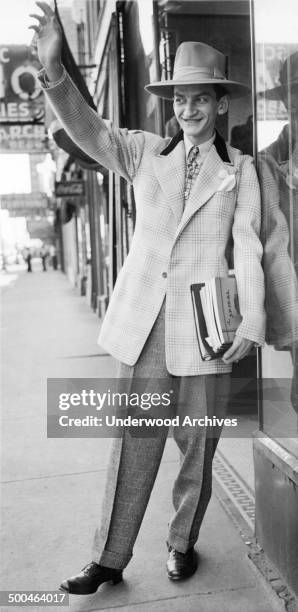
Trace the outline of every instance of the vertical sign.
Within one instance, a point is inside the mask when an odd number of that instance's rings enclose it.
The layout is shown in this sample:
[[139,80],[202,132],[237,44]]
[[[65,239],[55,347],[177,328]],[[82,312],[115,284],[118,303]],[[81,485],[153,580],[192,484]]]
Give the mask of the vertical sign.
[[0,47],[0,149],[4,152],[26,152],[47,150],[45,129],[43,124],[45,111],[44,98],[38,78],[40,64],[34,48],[24,45],[6,45]]

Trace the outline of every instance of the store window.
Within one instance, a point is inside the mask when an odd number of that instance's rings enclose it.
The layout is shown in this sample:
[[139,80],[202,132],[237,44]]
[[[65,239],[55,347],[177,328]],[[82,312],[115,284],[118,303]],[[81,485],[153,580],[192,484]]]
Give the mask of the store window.
[[264,246],[264,267],[266,283],[267,343],[262,352],[262,378],[261,429],[268,435],[276,439],[289,451],[298,456],[297,424],[298,402],[297,392],[298,356],[298,283],[297,279],[298,249],[298,42],[297,26],[298,18],[298,0],[277,0],[273,3],[269,0],[254,0],[256,87],[257,100],[256,111],[256,127],[257,161],[262,197],[262,238]]

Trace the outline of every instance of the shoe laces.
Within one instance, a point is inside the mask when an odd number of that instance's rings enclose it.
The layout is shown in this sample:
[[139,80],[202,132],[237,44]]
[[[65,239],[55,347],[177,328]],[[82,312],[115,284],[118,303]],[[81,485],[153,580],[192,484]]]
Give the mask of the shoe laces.
[[169,545],[168,550],[172,555],[174,557],[185,557],[186,554],[187,556],[188,550],[186,553],[182,553],[175,549],[174,547],[170,546]]
[[82,568],[82,572],[86,575],[88,576],[89,575],[94,571],[94,562],[91,562]]

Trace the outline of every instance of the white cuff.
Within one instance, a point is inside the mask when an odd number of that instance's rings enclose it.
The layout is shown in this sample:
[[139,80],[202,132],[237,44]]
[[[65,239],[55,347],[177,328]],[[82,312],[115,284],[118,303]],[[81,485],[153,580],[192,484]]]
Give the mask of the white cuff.
[[64,80],[66,75],[66,71],[63,65],[62,64],[63,71],[61,77],[56,81],[50,81],[47,75],[45,68],[43,68],[39,71],[37,75],[39,80],[41,83],[43,89],[50,89],[58,85]]

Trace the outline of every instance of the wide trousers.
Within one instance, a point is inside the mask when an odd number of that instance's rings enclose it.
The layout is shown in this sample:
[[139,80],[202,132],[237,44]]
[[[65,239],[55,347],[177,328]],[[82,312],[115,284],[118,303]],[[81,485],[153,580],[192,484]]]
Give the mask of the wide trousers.
[[[133,367],[120,363],[119,374],[119,384],[128,386],[132,394],[142,378],[145,391],[151,393],[164,392],[165,388],[171,387],[175,390],[173,399],[169,408],[160,407],[150,410],[150,417],[170,417],[179,416],[180,427],[173,427],[173,435],[180,452],[180,469],[174,484],[172,494],[174,513],[168,523],[167,543],[183,554],[197,541],[201,525],[211,496],[212,484],[212,462],[222,427],[182,426],[183,418],[188,415],[191,419],[207,416],[221,418],[225,416],[229,398],[230,374],[222,374],[175,377],[168,373],[165,360],[165,301],[137,362]],[[114,438],[108,469],[100,524],[95,533],[92,554],[92,560],[105,566],[122,570],[131,559],[136,538],[142,522],[162,457],[168,433],[168,428],[162,427],[152,435],[133,434],[128,427],[123,426],[119,437]]]

